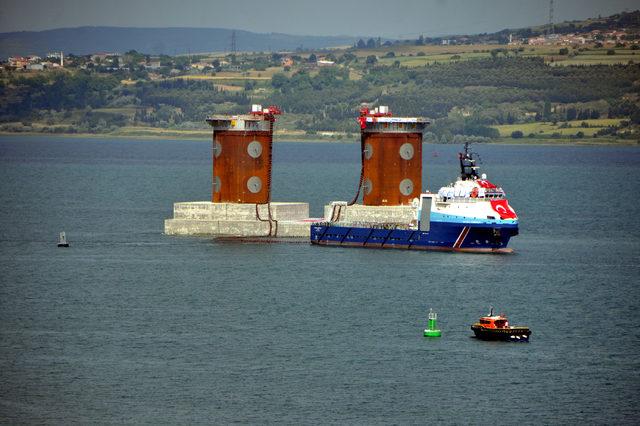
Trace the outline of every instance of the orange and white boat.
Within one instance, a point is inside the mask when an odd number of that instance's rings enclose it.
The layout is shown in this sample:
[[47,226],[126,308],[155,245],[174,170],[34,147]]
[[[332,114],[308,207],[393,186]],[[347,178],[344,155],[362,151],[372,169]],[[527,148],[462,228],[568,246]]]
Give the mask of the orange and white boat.
[[528,342],[531,332],[529,328],[525,326],[510,326],[507,318],[505,314],[495,315],[491,307],[489,315],[480,317],[479,321],[472,325],[471,328],[474,332],[476,337],[483,340],[492,340]]

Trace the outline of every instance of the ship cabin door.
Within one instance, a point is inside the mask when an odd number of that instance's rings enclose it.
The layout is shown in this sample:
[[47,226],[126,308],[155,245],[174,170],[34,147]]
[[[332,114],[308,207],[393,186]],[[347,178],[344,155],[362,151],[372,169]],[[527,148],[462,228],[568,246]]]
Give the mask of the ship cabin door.
[[433,199],[433,194],[421,194],[420,203],[420,208],[418,212],[419,224],[419,230],[426,232],[430,230],[431,215]]

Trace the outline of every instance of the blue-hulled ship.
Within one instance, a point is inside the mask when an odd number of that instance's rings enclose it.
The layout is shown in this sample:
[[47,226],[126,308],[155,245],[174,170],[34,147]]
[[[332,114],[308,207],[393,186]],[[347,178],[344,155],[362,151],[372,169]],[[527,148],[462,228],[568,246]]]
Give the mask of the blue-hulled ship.
[[499,187],[487,180],[486,175],[479,175],[474,155],[470,152],[468,144],[464,144],[464,152],[459,154],[460,168],[460,175],[454,183],[442,188],[436,193],[421,193],[419,199],[414,199],[415,218],[409,223],[323,222],[315,223],[310,227],[311,244],[376,248],[388,248],[422,250],[434,250],[491,253],[508,253],[513,250],[507,247],[510,239],[518,234],[518,216],[508,202],[505,192]]

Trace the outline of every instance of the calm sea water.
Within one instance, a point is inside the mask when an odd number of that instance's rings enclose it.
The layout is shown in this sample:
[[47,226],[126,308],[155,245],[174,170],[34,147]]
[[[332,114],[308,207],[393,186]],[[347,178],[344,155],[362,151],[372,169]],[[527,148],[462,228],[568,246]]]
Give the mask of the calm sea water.
[[[636,147],[537,146],[477,145],[486,174],[505,189],[521,220],[521,234],[511,241],[516,254],[502,256],[317,247],[304,244],[247,244],[163,235],[163,220],[171,216],[173,202],[209,199],[210,146],[207,142],[151,141],[33,137],[2,137],[0,147],[0,422],[95,423],[404,423],[636,423],[640,414],[639,226],[640,149]],[[358,144],[282,143],[274,147],[274,201],[309,201],[314,215],[320,215],[325,202],[352,198],[359,174]],[[469,326],[491,306],[509,315],[512,324],[530,325],[533,332],[530,344],[491,343],[475,340]],[[425,145],[425,187],[434,190],[456,178],[458,147]],[[421,336],[430,306],[438,312],[443,338],[427,341]],[[65,229],[72,248],[56,248],[57,233]]]

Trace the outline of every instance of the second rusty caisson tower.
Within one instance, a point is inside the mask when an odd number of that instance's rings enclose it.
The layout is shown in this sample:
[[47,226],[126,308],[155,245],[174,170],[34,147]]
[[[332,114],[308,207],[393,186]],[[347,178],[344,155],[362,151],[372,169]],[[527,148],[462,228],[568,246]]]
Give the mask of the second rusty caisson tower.
[[408,223],[416,220],[414,204],[422,192],[422,139],[424,130],[429,123],[426,119],[418,117],[394,117],[387,106],[381,106],[374,109],[361,108],[358,120],[361,132],[361,171],[356,193],[350,202],[342,201],[334,201],[325,206],[325,219],[332,223],[345,222],[390,223]]
[[362,204],[366,206],[394,206],[411,204],[414,198],[419,197],[422,187],[422,136],[424,129],[428,123],[425,119],[413,117],[393,117],[387,106],[381,106],[372,110],[362,108],[358,119],[361,129],[362,167],[360,189],[362,193]]

